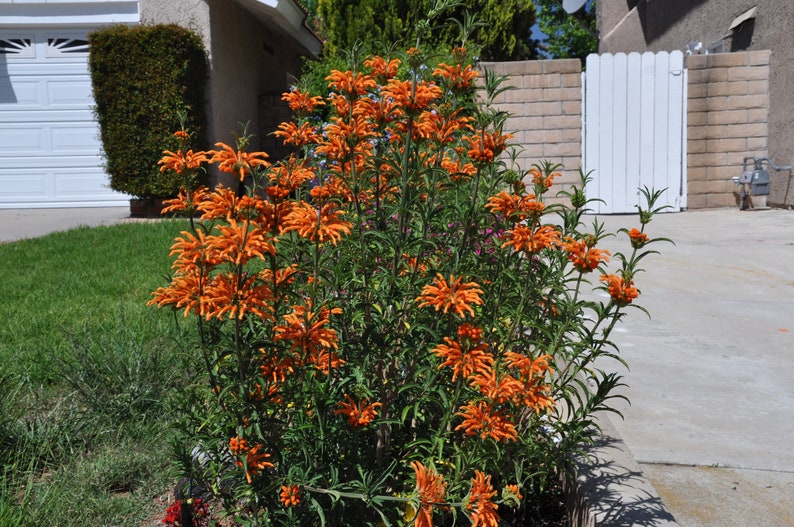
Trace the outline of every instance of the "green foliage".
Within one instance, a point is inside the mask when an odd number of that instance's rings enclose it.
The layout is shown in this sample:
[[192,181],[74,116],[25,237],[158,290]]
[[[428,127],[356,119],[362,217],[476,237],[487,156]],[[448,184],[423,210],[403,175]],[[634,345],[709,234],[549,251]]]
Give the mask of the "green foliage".
[[141,198],[170,197],[187,182],[170,174],[161,173],[157,164],[164,149],[173,150],[179,143],[170,135],[180,127],[180,113],[190,112],[191,120],[183,125],[198,132],[197,141],[202,146],[205,129],[205,88],[207,73],[207,63],[200,37],[189,30],[175,25],[138,26],[132,27],[120,25],[98,30],[89,35],[90,49],[89,62],[96,106],[95,111],[100,127],[105,159],[112,189]]
[[[504,61],[509,60],[524,60],[537,58],[536,43],[531,37],[531,28],[535,21],[535,4],[529,0],[470,0],[465,2],[454,0],[318,0],[317,12],[322,32],[327,40],[324,51],[327,56],[338,55],[342,49],[350,49],[358,42],[366,43],[370,52],[383,53],[378,45],[406,47],[421,45],[429,50],[448,49],[462,44],[477,52],[482,60]],[[472,34],[461,34],[461,23],[470,16],[476,18],[478,23]]]
[[597,52],[598,45],[596,21],[596,0],[589,0],[583,9],[572,15],[563,11],[561,0],[535,0],[538,7],[537,19],[539,28],[548,37],[543,50],[552,58],[578,58],[584,62],[586,55]]

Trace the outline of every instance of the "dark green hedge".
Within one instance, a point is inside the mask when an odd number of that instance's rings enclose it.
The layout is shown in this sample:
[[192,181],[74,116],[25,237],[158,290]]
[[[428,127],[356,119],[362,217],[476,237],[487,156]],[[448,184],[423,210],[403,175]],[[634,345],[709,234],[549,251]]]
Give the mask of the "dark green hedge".
[[161,174],[157,163],[164,149],[175,150],[178,144],[172,134],[180,128],[179,112],[184,112],[188,116],[187,129],[196,132],[193,148],[205,149],[206,124],[205,91],[207,75],[207,61],[200,37],[189,30],[176,25],[150,25],[146,26],[112,26],[89,34],[90,50],[89,63],[96,106],[95,113],[99,123],[107,170],[111,188],[140,198],[173,196],[182,182],[172,174]]

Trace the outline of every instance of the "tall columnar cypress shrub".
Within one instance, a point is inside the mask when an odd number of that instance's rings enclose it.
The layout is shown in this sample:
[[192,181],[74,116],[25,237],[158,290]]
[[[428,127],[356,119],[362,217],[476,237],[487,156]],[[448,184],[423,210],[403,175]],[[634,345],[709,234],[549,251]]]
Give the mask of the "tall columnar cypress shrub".
[[201,148],[205,146],[206,113],[204,104],[207,73],[207,61],[200,37],[188,29],[176,25],[112,26],[89,34],[90,50],[89,63],[96,106],[95,113],[99,123],[106,165],[112,189],[140,198],[171,197],[181,185],[199,183],[184,181],[170,173],[161,173],[157,164],[162,155],[163,148],[176,149],[178,144],[172,134],[181,127],[180,112],[188,116],[184,127],[196,133],[192,147]]

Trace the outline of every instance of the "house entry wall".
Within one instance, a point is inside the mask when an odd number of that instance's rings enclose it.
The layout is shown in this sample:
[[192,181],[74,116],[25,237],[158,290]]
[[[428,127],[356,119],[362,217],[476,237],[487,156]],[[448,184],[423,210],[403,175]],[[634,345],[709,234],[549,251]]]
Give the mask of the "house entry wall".
[[[711,208],[737,206],[736,188],[731,178],[741,176],[744,157],[767,157],[769,152],[770,50],[690,56],[686,61],[689,71],[688,138],[689,208]],[[791,171],[779,172],[772,171],[770,175],[772,191],[770,198],[778,198],[781,205],[794,196],[794,189],[790,189]],[[774,160],[779,164],[789,165],[791,160]]]

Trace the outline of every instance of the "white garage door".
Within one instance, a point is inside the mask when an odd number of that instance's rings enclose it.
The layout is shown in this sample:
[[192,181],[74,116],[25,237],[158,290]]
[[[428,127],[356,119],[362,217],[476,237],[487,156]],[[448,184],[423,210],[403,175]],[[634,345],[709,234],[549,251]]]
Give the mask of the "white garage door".
[[93,101],[87,62],[88,56],[87,30],[60,30],[52,28],[43,30],[0,31],[0,208],[77,207],[120,205],[127,204],[129,197],[108,189],[108,177],[104,172],[98,128],[92,113]]

